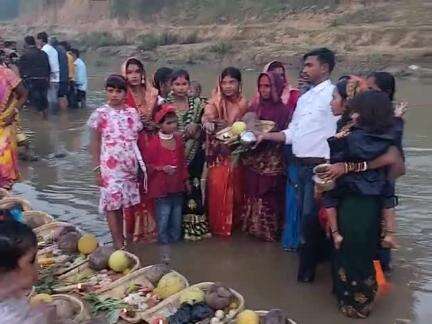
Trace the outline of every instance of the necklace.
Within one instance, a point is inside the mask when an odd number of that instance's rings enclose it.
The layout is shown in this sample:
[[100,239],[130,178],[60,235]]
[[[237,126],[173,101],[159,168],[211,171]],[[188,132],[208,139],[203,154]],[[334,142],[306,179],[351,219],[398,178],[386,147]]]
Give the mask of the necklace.
[[160,131],[158,133],[160,139],[163,140],[172,140],[174,138],[174,134],[165,134]]

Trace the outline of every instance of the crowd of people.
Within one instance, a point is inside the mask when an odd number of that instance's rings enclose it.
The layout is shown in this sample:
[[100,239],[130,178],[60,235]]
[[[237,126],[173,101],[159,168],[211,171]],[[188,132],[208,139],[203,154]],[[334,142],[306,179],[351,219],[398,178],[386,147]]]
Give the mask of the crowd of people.
[[8,189],[18,178],[18,147],[23,147],[19,157],[25,160],[36,161],[37,157],[31,152],[30,140],[22,128],[19,111],[24,105],[41,113],[44,118],[48,118],[48,111],[55,113],[60,109],[86,107],[87,75],[86,65],[80,57],[80,52],[65,41],[60,42],[54,37],[49,38],[45,32],[40,32],[36,37],[29,35],[24,38],[24,44],[22,53],[18,53],[15,42],[6,42],[0,36],[0,74],[2,85],[1,111],[0,122],[2,126],[0,140],[3,150],[2,157],[4,162],[0,164],[1,180],[1,186]]
[[[281,242],[284,250],[299,252],[298,282],[314,282],[317,263],[331,258],[334,292],[341,311],[348,317],[364,318],[369,315],[377,289],[374,262],[377,258],[385,271],[390,272],[390,249],[395,247],[395,180],[405,172],[402,144],[405,104],[394,104],[395,80],[390,73],[376,71],[365,77],[349,75],[340,77],[334,85],[330,79],[336,63],[335,54],[327,48],[319,48],[305,54],[296,85],[288,79],[283,62],[271,61],[258,77],[256,94],[248,101],[242,93],[242,73],[236,67],[227,67],[221,73],[209,99],[201,97],[201,85],[192,79],[187,71],[161,67],[151,79],[146,73],[144,64],[137,58],[130,58],[119,68],[120,74],[111,74],[106,81],[106,103],[93,112],[87,122],[92,134],[91,147],[93,170],[100,189],[100,212],[105,213],[115,248],[122,248],[132,241],[172,244],[181,240],[196,241],[213,236],[229,237],[238,228],[259,239],[270,242]],[[77,51],[40,33],[37,37],[39,47],[32,36],[26,37],[27,51],[20,59],[18,67],[36,107],[57,104],[57,98],[69,102],[85,102],[85,66]],[[18,76],[3,65],[0,72],[1,133],[15,132],[16,112],[25,100],[25,90]],[[263,121],[272,121],[272,132],[263,132],[254,128],[255,143],[235,156],[236,146],[229,145],[218,138],[218,132],[242,120],[248,127]],[[6,160],[14,155],[2,143],[0,155],[1,186],[8,189],[16,177]],[[41,64],[35,68],[36,57]],[[71,73],[71,61],[76,73]]]

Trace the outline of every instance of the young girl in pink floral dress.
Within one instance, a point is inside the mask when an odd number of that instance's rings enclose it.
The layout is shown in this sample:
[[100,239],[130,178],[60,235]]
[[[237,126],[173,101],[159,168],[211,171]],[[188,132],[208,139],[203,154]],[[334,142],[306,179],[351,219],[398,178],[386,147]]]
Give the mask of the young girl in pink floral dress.
[[126,89],[126,81],[121,75],[111,75],[106,82],[107,103],[93,112],[89,119],[88,124],[92,130],[92,139],[91,143],[94,169],[97,175],[97,180],[101,193],[99,208],[100,212],[105,213],[112,236],[115,248],[122,248],[124,244],[122,209],[136,205],[140,203],[140,197],[137,176],[139,164],[142,160],[138,154],[137,144],[138,133],[142,127],[139,116],[135,108],[128,107],[125,103]]

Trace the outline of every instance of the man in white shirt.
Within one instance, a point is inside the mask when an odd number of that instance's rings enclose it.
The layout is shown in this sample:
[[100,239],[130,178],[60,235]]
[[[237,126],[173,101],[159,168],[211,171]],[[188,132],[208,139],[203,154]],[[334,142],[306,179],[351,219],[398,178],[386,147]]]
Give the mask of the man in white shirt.
[[267,140],[282,142],[292,144],[292,148],[299,170],[299,182],[301,225],[301,234],[300,261],[298,273],[298,282],[313,282],[315,275],[315,270],[322,247],[326,245],[324,233],[320,226],[318,216],[318,209],[314,196],[313,168],[317,165],[325,162],[330,158],[330,153],[327,139],[335,134],[337,119],[333,116],[330,106],[334,86],[329,79],[335,65],[335,56],[333,52],[325,48],[320,48],[305,54],[302,74],[312,83],[313,87],[299,98],[292,120],[288,128],[281,132],[258,135],[258,141]]
[[86,108],[86,94],[88,81],[86,64],[84,62],[80,57],[80,53],[78,49],[72,48],[71,52],[75,61],[74,60],[75,68],[75,82],[77,93],[77,102],[81,104],[81,108]]
[[47,54],[49,60],[50,70],[50,82],[47,96],[49,108],[52,111],[56,109],[58,105],[58,92],[59,88],[60,76],[59,59],[57,50],[52,46],[48,42],[48,36],[46,32],[42,32],[37,35],[37,39],[38,47]]

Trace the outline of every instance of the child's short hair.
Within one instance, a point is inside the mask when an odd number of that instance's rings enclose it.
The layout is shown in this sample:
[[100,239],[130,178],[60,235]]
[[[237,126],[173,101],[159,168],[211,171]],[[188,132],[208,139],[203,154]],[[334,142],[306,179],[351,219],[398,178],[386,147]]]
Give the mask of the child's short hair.
[[107,78],[105,86],[105,89],[110,88],[108,87],[112,88],[126,91],[127,89],[127,83],[126,79],[122,76],[117,74],[112,74]]
[[179,69],[177,70],[176,70],[171,74],[170,81],[172,83],[179,78],[183,78],[187,81],[190,82],[190,77],[189,73],[185,70],[183,69]]
[[17,268],[20,258],[22,257],[32,249],[37,247],[37,240],[36,235],[28,225],[12,220],[8,220],[6,221],[0,221],[0,273],[11,271]]
[[190,85],[195,87],[201,90],[202,90],[202,87],[199,81],[194,80],[190,82]]

